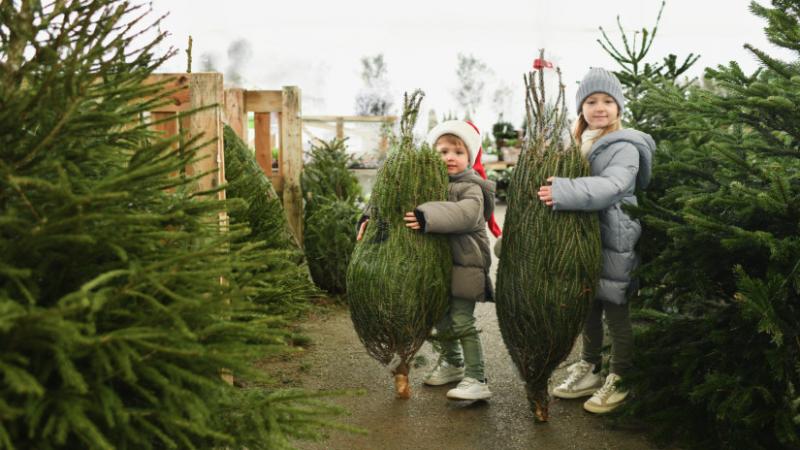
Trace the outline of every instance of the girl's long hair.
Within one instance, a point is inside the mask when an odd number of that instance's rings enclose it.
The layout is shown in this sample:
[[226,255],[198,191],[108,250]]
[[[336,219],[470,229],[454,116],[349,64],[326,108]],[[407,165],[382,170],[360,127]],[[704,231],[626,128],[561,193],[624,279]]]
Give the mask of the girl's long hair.
[[[575,123],[573,134],[579,149],[582,145],[582,139],[581,137],[583,133],[588,127],[588,123],[585,119],[582,113],[580,113]],[[595,139],[596,140],[607,134],[622,129],[621,118],[618,113],[618,117],[606,127],[603,130]]]

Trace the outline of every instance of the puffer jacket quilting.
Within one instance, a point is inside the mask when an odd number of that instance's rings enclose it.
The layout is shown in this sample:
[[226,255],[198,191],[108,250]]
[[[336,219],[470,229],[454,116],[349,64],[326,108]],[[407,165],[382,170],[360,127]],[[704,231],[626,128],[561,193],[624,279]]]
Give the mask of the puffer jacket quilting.
[[555,177],[552,184],[553,210],[599,211],[603,262],[597,298],[617,304],[624,304],[632,286],[632,274],[639,264],[639,258],[634,248],[641,234],[641,224],[626,213],[623,208],[624,204],[637,205],[635,190],[645,189],[650,181],[654,154],[656,147],[652,138],[647,134],[631,129],[624,129],[607,134],[594,143],[587,157],[591,168],[591,176],[571,179]]

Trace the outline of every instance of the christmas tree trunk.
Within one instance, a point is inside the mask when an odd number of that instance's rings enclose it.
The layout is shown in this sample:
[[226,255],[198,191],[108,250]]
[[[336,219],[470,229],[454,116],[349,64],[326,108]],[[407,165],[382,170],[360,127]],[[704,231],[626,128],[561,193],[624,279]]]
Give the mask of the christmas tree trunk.
[[370,221],[363,238],[356,246],[347,273],[348,299],[353,323],[358,334],[370,355],[389,368],[395,376],[396,390],[398,398],[409,398],[408,382],[409,363],[447,308],[450,289],[451,256],[446,235],[427,235],[404,227],[403,214],[424,202],[446,200],[448,181],[445,167],[439,156],[425,143],[419,150],[414,147],[412,132],[422,95],[418,90],[406,100],[401,126],[401,138],[395,142],[386,161],[378,173],[372,196]]
[[563,141],[567,126],[563,87],[560,83],[558,98],[554,104],[546,104],[543,72],[529,74],[526,79],[528,120],[527,127],[527,142],[511,180],[508,196],[508,206],[502,252],[498,268],[496,310],[503,339],[525,383],[530,406],[538,422],[548,421],[549,396],[546,385],[554,369],[567,357],[580,330],[595,292],[600,270],[601,254],[598,217],[595,213],[553,211],[536,197],[535,192],[552,176],[573,178],[589,175],[589,166],[572,141],[566,146]]

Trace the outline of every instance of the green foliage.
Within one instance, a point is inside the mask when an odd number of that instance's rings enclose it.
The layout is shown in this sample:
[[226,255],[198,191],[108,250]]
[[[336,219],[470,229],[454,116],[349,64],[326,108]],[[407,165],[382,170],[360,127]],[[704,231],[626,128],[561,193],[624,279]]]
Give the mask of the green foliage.
[[[791,106],[800,103],[800,66],[795,62],[785,64],[747,45],[764,67],[752,74],[745,74],[735,62],[706,71],[707,87],[693,86],[688,88],[667,84],[651,88],[641,105],[645,113],[656,111],[666,118],[654,176],[662,186],[642,201],[638,214],[644,219],[653,252],[641,272],[649,287],[641,293],[647,304],[661,311],[647,309],[638,314],[646,318],[637,337],[637,351],[628,384],[636,392],[622,416],[650,423],[661,438],[692,448],[792,448],[800,446],[800,396],[796,390],[800,384],[800,279],[797,271],[800,253],[797,225],[800,215],[800,109]],[[768,21],[767,34],[776,43],[798,33],[800,4],[796,1],[773,1],[773,9],[754,4],[750,8]],[[797,54],[796,41],[787,46]]]
[[235,203],[229,213],[234,222],[247,224],[251,230],[248,239],[255,241],[263,241],[269,248],[289,250],[293,250],[300,256],[299,247],[290,230],[281,202],[270,181],[263,173],[255,159],[252,152],[230,126],[225,125],[223,130],[225,154],[226,196],[232,199],[241,199],[244,201]]
[[344,139],[335,139],[312,146],[309,163],[305,166],[301,181],[306,202],[305,207],[305,248],[312,276],[317,286],[332,294],[343,294],[346,290],[346,272],[355,243],[355,228],[361,212],[357,205],[361,195],[361,188],[356,177],[348,169],[354,160],[347,153]]
[[512,176],[513,176],[514,166],[510,166],[505,169],[499,170],[490,170],[486,171],[488,179],[496,183],[496,199],[503,201],[507,201],[508,190]]
[[[641,330],[636,336],[637,352],[635,359],[636,368],[626,376],[625,385],[633,388],[636,395],[630,399],[623,412],[625,419],[649,423],[649,432],[661,443],[680,443],[683,448],[700,449],[759,449],[794,448],[800,412],[795,385],[789,379],[797,379],[796,368],[789,363],[796,359],[790,346],[776,346],[769,334],[756,332],[758,320],[745,316],[738,305],[707,302],[703,315],[671,313],[643,310],[634,314]],[[770,303],[785,303],[772,299],[761,298]]]
[[[620,66],[620,70],[614,72],[623,87],[626,100],[624,119],[626,125],[651,135],[657,143],[668,137],[664,134],[670,132],[666,127],[670,122],[668,114],[663,111],[647,107],[643,103],[652,89],[663,86],[676,86],[684,92],[689,83],[679,84],[678,80],[699,59],[699,55],[689,54],[679,63],[676,55],[670,54],[657,64],[645,61],[656,36],[661,16],[666,2],[663,0],[653,29],[642,28],[630,42],[618,17],[617,21],[623,45],[615,45],[601,26],[602,39],[597,40],[600,45]],[[636,41],[640,35],[642,41]]]
[[146,24],[143,7],[116,0],[76,0],[50,3],[8,1],[0,3],[0,130],[0,365],[0,448],[21,449],[86,448],[286,448],[290,437],[316,438],[338,409],[316,405],[313,394],[237,388],[222,381],[221,370],[231,370],[240,381],[257,386],[267,380],[250,365],[254,358],[285,348],[283,320],[249,299],[265,287],[251,284],[240,275],[256,262],[264,244],[250,244],[247,229],[235,223],[223,233],[218,219],[227,206],[211,192],[192,192],[196,179],[174,175],[197,157],[198,140],[180,143],[181,137],[164,139],[139,122],[141,113],[168,102],[159,85],[144,86],[143,82],[170,55],[155,57],[152,52],[165,35],[142,42],[141,35],[152,35],[160,24]]
[[355,244],[355,228],[358,220],[361,215],[361,210],[349,200],[332,199],[328,202],[323,202],[306,215],[305,224],[305,240],[306,254],[313,279],[318,286],[333,294],[346,293],[346,278],[347,270]]
[[246,284],[259,287],[248,297],[271,313],[295,316],[309,306],[309,299],[318,293],[309,279],[309,270],[290,230],[281,202],[272,185],[258,165],[252,153],[231,127],[224,125],[225,166],[227,183],[226,195],[231,201],[229,207],[229,216],[233,225],[240,224],[249,229],[249,234],[238,241],[243,244],[249,244],[258,248],[248,260],[247,268],[236,273],[237,278]]
[[553,108],[547,108],[543,80],[540,71],[538,80],[533,72],[526,78],[528,117],[528,140],[513,175],[508,191],[508,207],[504,229],[503,248],[499,264],[497,282],[497,315],[503,339],[525,383],[530,406],[538,421],[547,420],[548,394],[546,385],[554,369],[569,355],[576,337],[580,332],[598,283],[601,264],[601,247],[598,215],[591,213],[553,211],[532,194],[551,176],[574,178],[589,175],[589,166],[574,144],[565,145],[563,137],[567,126],[563,84]]
[[309,161],[304,167],[301,180],[303,192],[306,199],[306,211],[313,211],[319,204],[327,201],[332,198],[343,200],[349,200],[353,202],[360,200],[362,191],[357,179],[348,169],[353,164],[353,157],[346,152],[346,139],[334,139],[327,142],[323,141],[311,146]]
[[497,149],[496,145],[492,142],[492,138],[488,135],[484,135],[481,145],[484,154],[497,154]]
[[452,261],[446,235],[428,235],[404,227],[403,215],[425,201],[443,201],[447,199],[448,179],[445,167],[439,155],[426,144],[419,149],[414,147],[412,131],[422,94],[418,90],[410,99],[406,98],[401,126],[402,132],[400,139],[394,140],[386,161],[379,171],[373,190],[370,221],[362,240],[357,243],[347,273],[348,300],[355,329],[370,355],[385,365],[396,362],[395,372],[407,374],[413,357],[447,307],[450,291],[450,272]]
[[512,124],[508,122],[498,122],[493,125],[492,134],[499,147],[504,141],[518,138],[518,135]]

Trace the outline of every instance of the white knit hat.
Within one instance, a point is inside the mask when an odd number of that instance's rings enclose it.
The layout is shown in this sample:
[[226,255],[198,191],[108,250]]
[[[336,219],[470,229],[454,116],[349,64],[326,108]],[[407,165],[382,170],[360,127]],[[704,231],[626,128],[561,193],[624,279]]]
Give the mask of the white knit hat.
[[468,151],[470,167],[474,166],[477,155],[482,143],[480,134],[474,126],[464,121],[458,120],[449,120],[441,123],[436,126],[428,133],[427,142],[433,147],[441,135],[450,134],[457,136],[463,141]]

